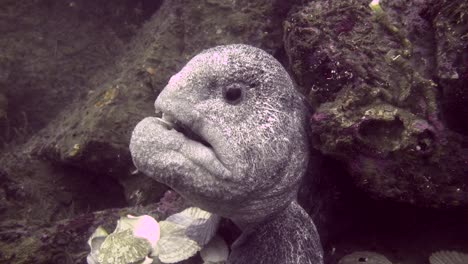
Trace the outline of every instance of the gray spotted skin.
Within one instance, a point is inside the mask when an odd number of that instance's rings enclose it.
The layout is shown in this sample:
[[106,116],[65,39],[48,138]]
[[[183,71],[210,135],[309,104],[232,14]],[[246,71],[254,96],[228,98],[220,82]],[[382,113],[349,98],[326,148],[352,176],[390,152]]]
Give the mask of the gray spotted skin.
[[323,263],[323,255],[320,241],[317,235],[317,231],[312,221],[305,211],[296,202],[292,202],[289,207],[285,210],[277,217],[258,226],[254,229],[244,231],[240,238],[236,241],[232,247],[232,252],[229,258],[231,264],[245,264],[249,263],[256,264],[284,263],[289,264],[310,264]]
[[[278,61],[262,50],[246,45],[228,45],[209,49],[197,55],[178,73],[172,77],[155,102],[156,112],[163,113],[163,119],[151,117],[143,119],[133,130],[130,148],[135,166],[145,174],[171,187],[200,208],[233,220],[253,241],[272,243],[279,248],[292,248],[290,257],[268,263],[322,263],[320,243],[312,221],[295,202],[299,184],[308,164],[309,154],[306,128],[309,115],[303,98],[294,88],[290,77]],[[234,248],[228,263],[264,263],[248,261],[250,255],[254,259],[271,255],[268,245],[261,247],[262,251],[252,251],[238,243],[238,249]],[[260,237],[255,235],[266,223],[278,225],[278,229],[299,230],[288,238],[288,232],[276,237],[268,237],[268,232],[258,233]],[[241,100],[229,101],[225,96],[228,89],[242,89]],[[238,262],[240,255],[246,262]],[[210,145],[202,144],[200,138]],[[294,262],[302,258],[305,262]],[[311,251],[307,245],[313,245]]]

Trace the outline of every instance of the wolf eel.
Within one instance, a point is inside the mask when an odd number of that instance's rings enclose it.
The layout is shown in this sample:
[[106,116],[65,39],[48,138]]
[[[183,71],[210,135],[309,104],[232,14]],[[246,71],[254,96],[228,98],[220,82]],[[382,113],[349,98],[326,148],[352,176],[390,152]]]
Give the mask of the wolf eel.
[[270,264],[323,263],[323,252],[316,228],[312,220],[296,201],[298,187],[308,165],[309,155],[307,131],[308,109],[303,97],[295,88],[287,72],[275,58],[262,50],[248,45],[238,44],[215,47],[204,51],[192,58],[181,71],[172,77],[155,102],[156,111],[161,117],[146,117],[134,129],[130,144],[133,161],[139,171],[169,186],[200,208],[230,219],[243,231],[231,248],[231,253],[228,260],[228,264],[251,264],[266,263]]

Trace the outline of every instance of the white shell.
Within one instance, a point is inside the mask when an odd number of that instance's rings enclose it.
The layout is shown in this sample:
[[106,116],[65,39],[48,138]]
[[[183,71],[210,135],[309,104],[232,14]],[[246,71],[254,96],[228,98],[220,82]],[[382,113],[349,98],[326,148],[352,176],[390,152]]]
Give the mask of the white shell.
[[432,264],[468,264],[468,254],[460,253],[462,252],[452,251],[437,251],[430,256],[429,261]]
[[88,264],[99,264],[97,260],[97,258],[93,257],[92,254],[89,254],[86,259],[87,263]]
[[100,248],[105,239],[108,235],[107,231],[103,228],[100,225],[94,232],[88,240],[87,242],[90,248],[90,252],[88,256],[87,257],[87,263],[90,264],[99,264],[97,260],[99,253]]
[[393,264],[386,257],[380,254],[374,252],[366,251],[358,251],[347,255],[340,259],[341,260],[337,263],[340,264]]
[[202,247],[208,243],[214,236],[218,228],[220,217],[196,207],[191,207],[181,212],[173,215],[172,215],[162,222],[171,222],[180,226],[184,228],[185,235],[192,240],[196,241]]
[[[161,238],[173,236],[185,236],[185,227],[181,225],[176,224],[172,222],[166,221],[162,221],[158,224],[160,224],[161,232]],[[159,245],[159,240],[158,243]]]
[[152,258],[146,257],[145,258],[140,264],[157,264],[157,262],[155,262]]
[[229,254],[229,250],[227,245],[225,241],[220,236],[216,236],[200,251],[200,255],[204,262],[204,264],[224,263],[227,261]]
[[161,237],[153,251],[152,256],[158,256],[163,263],[175,263],[189,258],[196,254],[198,251],[212,239],[216,232],[220,218],[219,217],[208,212],[195,207],[191,207],[179,213],[172,215],[165,220],[160,222]]
[[185,233],[190,239],[194,240],[201,246],[205,246],[215,235],[217,231],[220,220],[220,217],[216,215],[212,215],[207,219],[198,219],[193,222],[187,229]]
[[191,207],[186,209],[179,213],[170,216],[164,221],[169,221],[182,225],[187,226],[191,224],[194,220],[199,219],[208,219],[212,214],[199,208],[195,207]]
[[97,238],[104,238],[109,235],[108,234],[106,230],[100,226],[96,229],[88,240],[87,242],[89,246],[92,250],[94,247],[95,249],[93,240]]
[[163,236],[158,242],[159,255],[159,259],[164,263],[176,263],[189,258],[195,255],[201,248],[196,242],[186,237],[180,236]]

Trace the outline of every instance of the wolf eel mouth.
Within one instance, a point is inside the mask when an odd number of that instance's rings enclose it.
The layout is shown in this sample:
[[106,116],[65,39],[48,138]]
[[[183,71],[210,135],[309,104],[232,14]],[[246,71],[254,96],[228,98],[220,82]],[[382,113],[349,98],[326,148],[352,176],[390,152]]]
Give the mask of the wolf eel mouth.
[[188,126],[183,124],[174,117],[170,115],[163,112],[161,112],[156,114],[156,119],[158,123],[164,127],[169,130],[173,129],[178,132],[182,134],[187,138],[194,141],[198,142],[209,148],[213,150],[213,149],[212,145],[201,136],[194,131]]
[[184,137],[185,141],[178,150],[172,150],[180,153],[187,159],[208,171],[213,176],[224,181],[233,181],[231,167],[226,164],[212,144],[211,145],[203,134],[197,133],[195,129],[192,129],[192,125],[201,125],[195,123],[191,125],[185,124],[177,118],[177,116],[161,111],[161,112],[158,111],[152,120],[163,129],[165,129],[169,132],[167,136],[174,135],[174,133],[178,134]]

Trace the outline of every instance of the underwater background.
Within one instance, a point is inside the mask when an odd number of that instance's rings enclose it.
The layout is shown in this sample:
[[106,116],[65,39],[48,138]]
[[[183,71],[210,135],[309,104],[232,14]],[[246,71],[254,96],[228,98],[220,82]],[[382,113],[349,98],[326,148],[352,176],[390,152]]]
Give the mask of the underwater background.
[[[382,254],[394,264],[427,263],[431,254],[442,249],[468,253],[468,3],[462,0],[382,0],[377,8],[369,6],[370,0],[269,0],[113,0],[0,0],[0,263],[85,263],[89,250],[87,240],[99,224],[112,230],[120,216],[150,214],[158,220],[187,208],[189,204],[169,188],[134,170],[128,147],[132,130],[141,119],[154,114],[154,100],[170,79],[191,58],[202,50],[218,45],[238,43],[249,44],[267,51],[282,63],[296,83],[298,90],[308,98],[314,113],[310,121],[313,160],[299,192],[299,201],[315,221],[324,247],[325,263],[336,264],[343,256],[358,251],[368,251]],[[224,220],[219,233],[231,244],[240,232],[231,222]],[[183,263],[203,263],[197,255]]]

